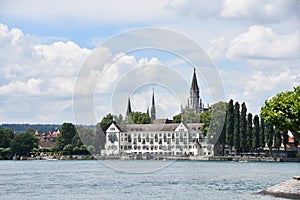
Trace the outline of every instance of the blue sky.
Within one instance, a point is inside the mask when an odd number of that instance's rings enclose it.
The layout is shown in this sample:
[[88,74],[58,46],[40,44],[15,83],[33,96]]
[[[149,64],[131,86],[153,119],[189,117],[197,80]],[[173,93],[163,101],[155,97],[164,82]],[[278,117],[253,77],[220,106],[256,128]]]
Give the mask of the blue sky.
[[[8,1],[0,0],[0,123],[61,123],[65,121],[74,122],[73,109],[73,94],[77,76],[85,61],[93,50],[97,46],[121,33],[139,28],[156,27],[175,31],[188,37],[199,44],[213,61],[223,82],[226,102],[230,99],[247,103],[248,111],[257,114],[266,99],[281,91],[290,90],[295,86],[300,85],[300,18],[299,14],[300,2],[296,0],[176,0],[147,1],[141,0],[113,1],[73,1],[69,0],[63,1],[14,0]],[[113,90],[124,75],[125,71],[144,64],[161,64],[172,67],[186,81],[184,85],[188,88],[192,77],[193,67],[171,54],[160,51],[148,51],[144,50],[129,54],[124,54],[105,74],[106,80],[101,86],[101,80],[92,80],[98,83],[94,108],[98,121],[108,112],[125,112],[127,100],[118,103],[118,109],[114,110],[112,103]],[[170,117],[179,112],[180,105],[185,103],[178,100],[178,97],[166,88],[157,85],[155,90],[161,117]],[[133,100],[133,110],[145,111],[149,105],[153,86],[157,81],[154,76],[152,84],[144,86],[136,86],[136,90],[125,93],[122,97],[130,95]],[[201,88],[201,95],[205,103],[213,103],[210,96],[213,92],[213,88],[209,88],[201,78],[201,72],[197,72]]]

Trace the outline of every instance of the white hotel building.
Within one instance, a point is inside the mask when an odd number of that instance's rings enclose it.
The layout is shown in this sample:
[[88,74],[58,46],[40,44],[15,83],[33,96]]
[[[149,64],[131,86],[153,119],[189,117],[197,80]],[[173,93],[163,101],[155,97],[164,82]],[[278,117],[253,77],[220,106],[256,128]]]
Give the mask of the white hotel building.
[[127,124],[117,125],[113,122],[106,132],[105,156],[106,155],[110,156],[115,155],[123,156],[138,155],[145,156],[149,155],[154,157],[157,156],[195,156],[214,155],[214,145],[206,143],[207,139],[203,138],[200,130],[202,123],[190,123],[186,124],[182,123],[178,124],[173,123],[169,124]]

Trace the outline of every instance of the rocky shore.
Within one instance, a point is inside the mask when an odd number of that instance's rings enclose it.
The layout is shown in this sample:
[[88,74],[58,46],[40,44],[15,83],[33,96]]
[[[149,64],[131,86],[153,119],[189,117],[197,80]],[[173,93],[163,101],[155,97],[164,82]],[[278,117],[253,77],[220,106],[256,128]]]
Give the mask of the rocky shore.
[[300,199],[300,176],[294,176],[293,179],[291,179],[289,180],[274,186],[260,192],[257,194],[267,195],[271,195],[277,197],[292,199]]

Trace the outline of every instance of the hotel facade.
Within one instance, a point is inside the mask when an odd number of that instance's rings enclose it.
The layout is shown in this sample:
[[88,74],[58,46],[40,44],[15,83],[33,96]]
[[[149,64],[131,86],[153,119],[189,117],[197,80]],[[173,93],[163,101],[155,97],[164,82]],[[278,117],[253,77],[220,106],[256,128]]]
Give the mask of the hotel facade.
[[177,124],[173,123],[167,124],[160,123],[148,124],[123,124],[119,125],[112,123],[106,132],[105,155],[110,156],[115,155],[124,156],[137,155],[154,157],[159,156],[197,156],[214,155],[214,145],[207,143],[208,139],[203,137],[200,129],[202,125],[201,123],[190,123],[186,124],[182,123]]

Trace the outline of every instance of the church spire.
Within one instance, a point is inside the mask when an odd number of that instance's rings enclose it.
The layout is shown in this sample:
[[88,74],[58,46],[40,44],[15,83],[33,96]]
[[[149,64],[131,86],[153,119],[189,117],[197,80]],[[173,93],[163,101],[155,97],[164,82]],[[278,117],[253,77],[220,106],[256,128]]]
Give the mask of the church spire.
[[196,69],[194,66],[194,71],[192,79],[192,81],[190,89],[190,97],[189,97],[186,110],[189,111],[191,111],[197,114],[197,113],[201,112],[199,107],[200,105],[200,97],[198,84],[197,79],[196,73]]
[[154,87],[153,89],[152,99],[151,112],[151,121],[153,122],[156,118],[156,111],[155,106],[154,91]]
[[128,119],[130,115],[131,111],[132,113],[131,108],[131,104],[129,96],[128,98],[128,102],[126,114],[126,118]]
[[194,72],[192,81],[191,86],[191,90],[192,90],[197,93],[198,92],[199,94],[199,89],[197,81],[196,72],[196,68],[194,68]]

